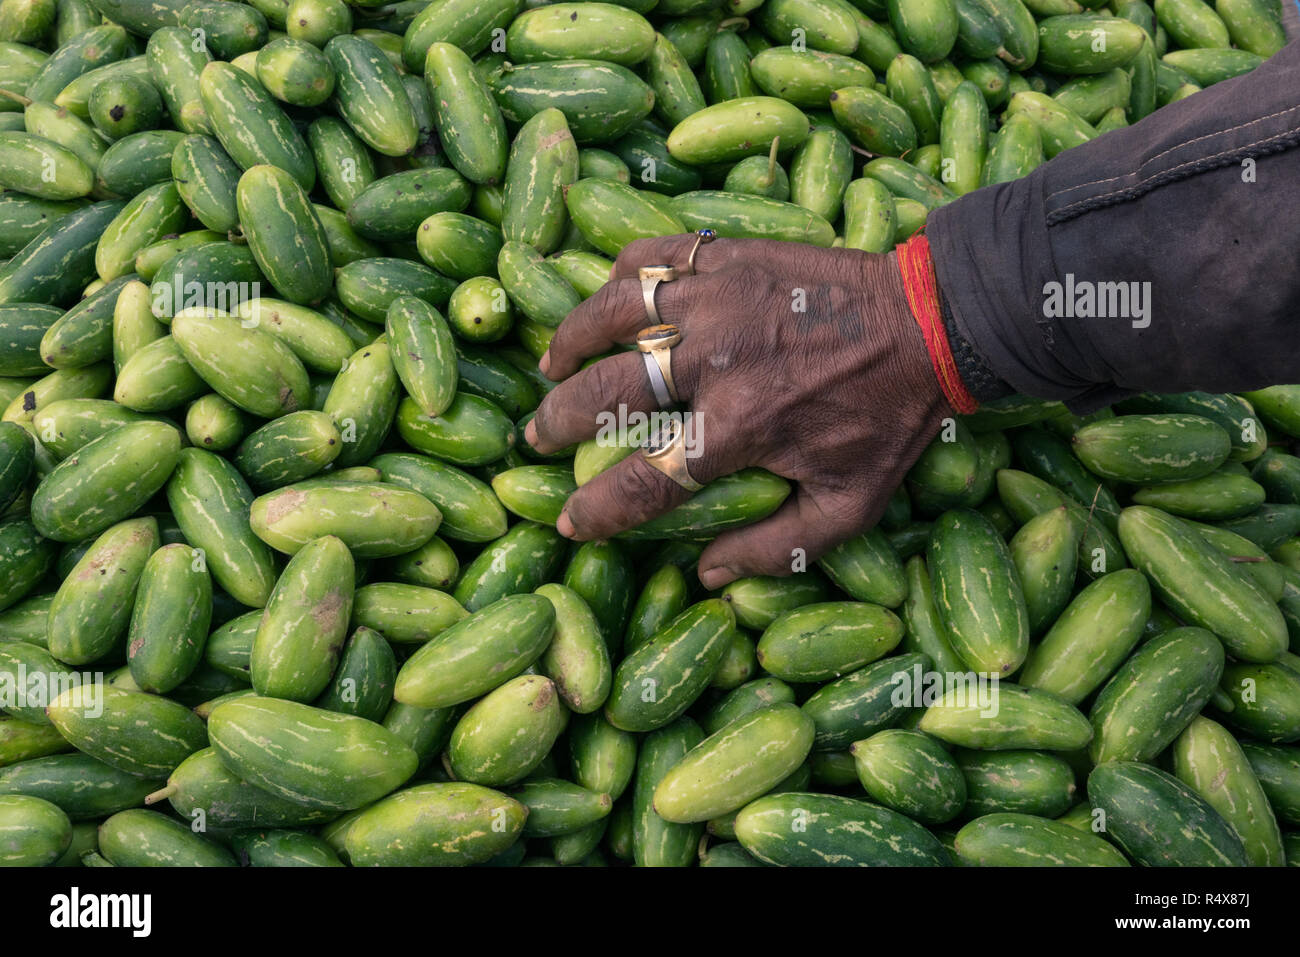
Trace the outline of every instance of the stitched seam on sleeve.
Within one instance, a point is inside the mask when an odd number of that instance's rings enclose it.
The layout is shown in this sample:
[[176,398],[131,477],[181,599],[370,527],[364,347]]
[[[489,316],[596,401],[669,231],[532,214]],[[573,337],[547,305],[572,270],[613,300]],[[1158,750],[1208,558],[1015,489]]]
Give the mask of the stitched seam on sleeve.
[[[1247,127],[1283,116],[1289,113],[1300,111],[1300,106],[1296,106],[1226,129],[1203,135],[1183,142],[1169,148],[1147,159],[1138,170],[1157,161],[1168,154],[1184,147],[1192,145],[1204,140],[1238,131]],[[1125,174],[1080,184],[1077,184],[1057,190],[1045,197],[1045,201],[1049,201],[1060,195],[1073,191],[1120,180],[1131,174]],[[1245,149],[1263,142],[1268,142],[1268,138],[1255,143],[1233,148],[1235,149]],[[1176,170],[1181,167],[1173,167],[1170,171]]]
[[1126,187],[1076,201],[1049,213],[1047,219],[1048,225],[1054,225],[1072,217],[1072,211],[1078,208],[1085,213],[1089,207],[1098,207],[1133,198],[1150,190],[1143,188],[1153,184],[1157,186],[1183,178],[1178,173],[1189,167],[1193,167],[1195,172],[1204,172],[1220,167],[1258,147],[1265,147],[1257,152],[1262,155],[1295,147],[1300,140],[1300,130],[1285,133],[1186,162],[1155,174]]

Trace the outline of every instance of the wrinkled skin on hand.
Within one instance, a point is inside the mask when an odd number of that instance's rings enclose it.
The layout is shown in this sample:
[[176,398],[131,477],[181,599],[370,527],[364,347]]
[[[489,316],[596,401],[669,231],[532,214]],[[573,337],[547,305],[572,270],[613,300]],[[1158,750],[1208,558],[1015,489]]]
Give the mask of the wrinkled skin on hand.
[[[633,242],[620,254],[607,284],[565,319],[540,364],[543,374],[561,383],[545,398],[525,436],[539,452],[553,452],[596,435],[601,410],[657,411],[640,352],[620,352],[580,370],[583,361],[630,342],[647,323],[637,269],[642,265],[674,264],[682,278],[659,285],[655,301],[662,321],[679,325],[683,339],[673,350],[672,368],[679,395],[692,413],[700,454],[688,461],[692,477],[702,483],[749,466],[760,466],[797,484],[785,504],[766,520],[721,534],[705,550],[699,562],[699,580],[711,590],[745,575],[789,575],[799,549],[809,563],[838,543],[876,524],[895,488],[952,411],[937,383],[921,333],[909,310],[895,256],[763,240],[717,240],[698,249],[695,276],[683,276],[695,236],[687,235]],[[569,498],[557,526],[562,535],[579,540],[605,539],[676,507],[691,495],[635,453],[581,487]]]

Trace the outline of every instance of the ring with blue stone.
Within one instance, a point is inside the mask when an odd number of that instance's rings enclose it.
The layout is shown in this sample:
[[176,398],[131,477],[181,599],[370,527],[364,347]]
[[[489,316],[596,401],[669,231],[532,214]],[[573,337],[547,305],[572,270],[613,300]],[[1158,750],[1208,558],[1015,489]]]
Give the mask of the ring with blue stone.
[[711,228],[701,228],[696,231],[696,240],[689,255],[686,272],[687,275],[694,275],[696,271],[695,268],[695,260],[698,249],[703,244],[711,242],[717,238],[717,231]]

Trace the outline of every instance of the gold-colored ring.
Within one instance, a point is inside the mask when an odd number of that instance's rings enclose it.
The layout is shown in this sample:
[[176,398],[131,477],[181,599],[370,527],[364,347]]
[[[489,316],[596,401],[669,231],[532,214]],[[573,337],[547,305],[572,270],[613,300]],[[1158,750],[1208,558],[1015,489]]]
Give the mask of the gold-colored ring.
[[689,255],[686,272],[687,275],[695,275],[695,260],[699,247],[703,244],[711,242],[717,238],[716,230],[709,228],[702,228],[696,231],[696,240]]
[[659,324],[645,328],[638,333],[636,343],[637,349],[654,360],[662,376],[669,397],[672,403],[680,402],[680,398],[676,389],[671,366],[672,360],[671,349],[683,339],[679,328],[672,324]]
[[638,278],[641,284],[644,305],[648,324],[655,325],[660,322],[655,297],[659,284],[663,282],[673,282],[677,277],[677,269],[671,265],[652,265],[640,267],[638,271]]
[[642,454],[648,464],[665,475],[681,487],[694,493],[705,487],[692,477],[689,470],[685,444],[685,432],[681,419],[673,418],[668,425],[649,439],[642,447]]
[[652,352],[658,349],[670,348],[680,342],[682,337],[679,327],[670,323],[665,323],[647,327],[638,332],[636,340],[637,348],[643,352]]

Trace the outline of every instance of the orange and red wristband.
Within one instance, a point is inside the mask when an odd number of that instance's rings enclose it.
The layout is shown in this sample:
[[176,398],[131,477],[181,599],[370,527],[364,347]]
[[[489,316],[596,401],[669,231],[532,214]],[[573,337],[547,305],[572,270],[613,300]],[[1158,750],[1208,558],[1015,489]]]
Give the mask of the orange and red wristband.
[[961,379],[950,346],[942,315],[932,257],[928,240],[923,233],[919,233],[897,248],[897,259],[910,309],[923,335],[937,379],[952,408],[959,414],[969,414],[977,410],[978,404]]

